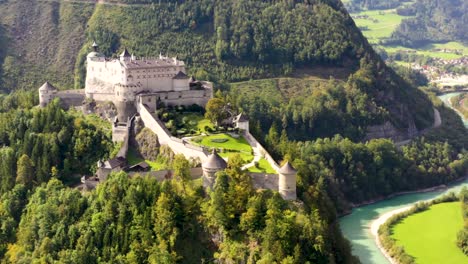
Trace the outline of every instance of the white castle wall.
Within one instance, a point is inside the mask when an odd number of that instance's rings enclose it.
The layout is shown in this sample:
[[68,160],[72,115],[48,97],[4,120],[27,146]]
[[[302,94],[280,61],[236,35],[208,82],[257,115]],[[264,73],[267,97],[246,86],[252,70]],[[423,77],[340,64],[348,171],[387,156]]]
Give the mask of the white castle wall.
[[189,79],[174,79],[172,78],[180,72],[185,72],[185,67],[183,62],[176,59],[170,59],[165,57],[141,59],[125,57],[121,57],[121,60],[115,59],[109,60],[102,57],[90,56],[87,59],[86,96],[95,100],[111,100],[110,95],[114,94],[117,100],[124,100],[131,101],[135,95],[142,92],[149,93],[155,93],[165,91],[184,91],[189,90]]
[[205,161],[207,157],[207,153],[201,148],[197,146],[193,146],[179,139],[172,137],[170,133],[161,121],[150,113],[146,106],[139,103],[137,107],[140,114],[140,116],[146,127],[150,128],[158,137],[160,144],[164,144],[169,146],[175,154],[183,154],[187,159],[198,158],[201,162]]

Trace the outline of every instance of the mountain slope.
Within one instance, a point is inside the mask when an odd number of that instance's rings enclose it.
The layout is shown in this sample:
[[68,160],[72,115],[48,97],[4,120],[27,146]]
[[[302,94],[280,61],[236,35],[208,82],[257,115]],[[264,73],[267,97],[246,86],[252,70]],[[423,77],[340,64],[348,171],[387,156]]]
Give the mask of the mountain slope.
[[[190,73],[201,79],[209,79],[220,83],[291,75],[305,68],[328,67],[334,72],[358,73],[348,80],[349,85],[341,89],[341,93],[352,90],[359,95],[366,95],[368,101],[359,109],[351,109],[354,103],[348,99],[342,103],[352,106],[346,115],[353,115],[355,120],[361,120],[357,125],[363,131],[368,125],[377,125],[390,121],[404,138],[408,136],[408,129],[414,125],[420,130],[430,126],[433,120],[431,103],[424,95],[408,84],[387,67],[375,53],[357,28],[339,0],[319,1],[263,1],[243,0],[237,1],[194,0],[186,1],[118,1],[127,5],[109,4],[95,4],[59,1],[7,1],[0,4],[1,23],[5,24],[10,46],[3,64],[3,89],[36,88],[47,79],[62,88],[82,88],[84,77],[84,59],[93,40],[97,41],[106,55],[115,56],[124,46],[141,56],[157,55],[161,52],[186,60]],[[346,126],[353,126],[348,119],[342,119]],[[284,97],[285,104],[289,103],[291,98]],[[345,134],[346,128],[335,132]],[[269,129],[270,122],[262,129]],[[355,138],[363,138],[362,132]],[[320,136],[330,136],[333,134],[320,134]],[[280,124],[280,119],[271,121]],[[315,121],[321,124],[322,118]],[[366,112],[373,113],[369,117]]]
[[457,40],[468,44],[468,2],[461,0],[419,0],[405,10],[416,17],[403,20],[403,21],[393,34],[390,42],[399,42],[404,45],[411,46],[420,46],[425,44],[429,41],[440,42],[445,42]]

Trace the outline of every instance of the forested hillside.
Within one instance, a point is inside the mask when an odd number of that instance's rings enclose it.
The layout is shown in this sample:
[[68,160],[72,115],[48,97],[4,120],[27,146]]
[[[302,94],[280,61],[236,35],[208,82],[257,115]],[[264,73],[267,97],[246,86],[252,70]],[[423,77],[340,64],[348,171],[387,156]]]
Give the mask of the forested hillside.
[[398,10],[399,12],[413,17],[403,20],[401,25],[396,29],[388,43],[396,43],[412,47],[417,47],[425,44],[430,41],[435,42],[461,41],[468,44],[468,2],[461,0],[418,0],[412,5],[406,8]]
[[[0,96],[0,256],[2,263],[228,263],[358,263],[339,230],[337,215],[348,211],[352,205],[397,192],[443,184],[463,176],[468,168],[467,141],[466,130],[457,115],[439,104],[434,105],[442,112],[443,125],[399,150],[389,139],[362,141],[367,127],[389,121],[403,132],[413,124],[420,130],[433,124],[432,102],[421,92],[386,66],[370,47],[338,0],[185,0],[106,0],[104,5],[94,1],[28,0],[0,0],[0,58],[2,62],[1,90],[14,93]],[[69,187],[78,176],[93,174],[97,160],[111,157],[117,146],[111,143],[109,124],[75,112],[61,110],[58,100],[43,108],[37,108],[37,87],[48,79],[60,88],[83,88],[85,57],[95,39],[104,54],[115,57],[125,47],[140,56],[157,55],[161,52],[186,61],[190,74],[216,82],[218,98],[250,116],[252,131],[278,161],[289,160],[298,169],[297,186],[298,201],[286,202],[275,192],[254,189],[250,177],[240,169],[243,162],[240,156],[230,157],[227,170],[218,173],[214,190],[204,190],[198,180],[191,181],[176,173],[175,179],[162,182],[142,177],[129,178],[125,173],[113,174],[94,191],[82,193]]]
[[[315,124],[326,122],[325,115],[312,113],[302,116],[302,122],[296,122],[291,111],[286,117],[292,130],[306,132],[290,133],[294,138],[303,139],[309,134],[320,136],[331,136],[337,132],[357,140],[364,137],[367,126],[381,124],[388,120],[404,135],[414,123],[420,131],[433,123],[433,113],[430,102],[427,97],[398,76],[382,62],[356,27],[339,0],[317,1],[258,1],[248,0],[236,1],[192,0],[188,1],[109,1],[105,4],[92,4],[75,1],[3,1],[0,5],[0,18],[5,28],[4,41],[8,46],[3,61],[2,89],[7,91],[22,88],[35,89],[47,79],[60,88],[83,88],[85,75],[84,68],[85,55],[91,50],[91,44],[94,39],[100,44],[101,51],[108,56],[115,56],[125,47],[140,56],[154,56],[161,52],[185,60],[188,65],[189,73],[200,79],[215,81],[218,85],[238,81],[285,76],[296,76],[298,72],[305,73],[300,76],[307,78],[309,69],[328,68],[327,74],[319,75],[326,80],[333,76],[349,83],[334,92],[332,87],[338,84],[332,82],[323,90],[323,94],[347,93],[349,97],[336,106],[342,108],[348,106],[340,120],[345,123],[341,128],[325,133],[311,131]],[[273,122],[282,123],[281,116],[276,116],[262,127],[267,131]],[[322,104],[312,96],[304,107]],[[282,97],[282,105],[293,104],[291,97]],[[348,128],[350,119],[359,120],[355,129]]]

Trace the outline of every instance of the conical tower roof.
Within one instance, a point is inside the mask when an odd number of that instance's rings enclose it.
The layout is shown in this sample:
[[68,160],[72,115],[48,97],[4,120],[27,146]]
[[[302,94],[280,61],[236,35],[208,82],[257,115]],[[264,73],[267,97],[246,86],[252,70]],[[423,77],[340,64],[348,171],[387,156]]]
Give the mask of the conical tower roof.
[[131,55],[126,48],[125,48],[121,55],[119,56],[122,57],[131,57]]
[[44,83],[39,89],[39,91],[53,91],[58,89],[56,88],[52,85],[52,83],[51,85],[48,81]]
[[221,170],[227,168],[227,163],[217,152],[215,148],[212,153],[212,154],[209,155],[205,163],[202,164],[202,167],[208,169],[217,169]]
[[175,79],[189,79],[189,78],[184,72],[180,71],[172,78]]
[[281,174],[296,174],[297,172],[297,171],[289,162],[288,160],[279,170],[278,172]]

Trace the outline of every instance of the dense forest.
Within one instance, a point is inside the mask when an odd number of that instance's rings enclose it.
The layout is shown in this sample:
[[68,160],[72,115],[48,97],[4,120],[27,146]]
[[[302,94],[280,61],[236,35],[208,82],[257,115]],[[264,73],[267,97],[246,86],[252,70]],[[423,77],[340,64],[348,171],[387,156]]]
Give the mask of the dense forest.
[[307,197],[307,203],[287,203],[276,193],[269,191],[254,191],[250,177],[241,169],[242,159],[238,156],[230,159],[227,170],[219,173],[214,188],[206,194],[199,182],[187,181],[180,177],[175,180],[159,182],[152,178],[138,177],[129,178],[125,173],[114,174],[94,191],[86,193],[64,186],[56,177],[29,192],[24,184],[20,183],[2,195],[0,210],[1,231],[0,242],[0,254],[4,263],[24,263],[47,262],[74,263],[78,262],[89,263],[202,263],[217,261],[224,263],[358,263],[351,255],[348,243],[341,237],[334,210],[326,192],[321,186],[311,186],[304,193]]
[[[336,73],[345,72],[344,81],[354,72],[362,70],[349,78],[347,86],[352,87],[355,99],[361,101],[358,109],[350,110],[354,120],[362,118],[355,131],[334,130],[324,136],[341,133],[354,138],[363,137],[365,126],[390,121],[398,130],[405,131],[413,122],[419,130],[429,127],[433,119],[431,104],[427,97],[388,68],[367,42],[358,29],[340,1],[256,1],[250,0],[234,1],[196,0],[190,1],[153,1],[131,6],[94,5],[64,2],[35,2],[9,1],[0,4],[0,19],[5,13],[6,41],[11,44],[3,63],[4,75],[2,89],[36,88],[47,79],[60,88],[82,88],[84,84],[84,63],[86,54],[91,50],[91,44],[95,39],[100,45],[100,51],[109,56],[115,56],[125,47],[139,56],[155,56],[161,52],[185,60],[189,73],[198,78],[216,82],[219,86],[233,82],[284,76],[295,76],[299,73],[317,68],[329,68],[330,74],[321,74],[321,78],[328,79]],[[313,125],[327,122],[325,115],[312,113],[303,116],[303,122],[288,121],[294,130],[306,132],[290,133],[293,138],[303,139],[310,133]],[[31,19],[22,22],[19,17],[11,17],[15,12]],[[73,38],[73,45],[63,46],[63,39]],[[295,102],[286,96],[284,104],[292,106]],[[375,111],[371,117],[363,113],[363,109]],[[32,39],[38,32],[43,32],[38,41]],[[305,108],[317,102],[303,102]],[[40,70],[33,69],[31,65],[41,65]],[[339,117],[344,123],[351,118]],[[49,16],[33,13],[39,10]],[[26,30],[34,35],[25,34]],[[12,34],[20,35],[12,38]]]
[[22,183],[28,190],[54,177],[68,182],[72,181],[71,177],[74,173],[85,174],[90,173],[98,160],[109,156],[114,150],[114,145],[111,140],[110,130],[105,131],[90,122],[80,114],[67,112],[60,107],[59,102],[55,100],[45,108],[33,108],[37,103],[36,96],[29,92],[18,92],[11,95],[0,97],[0,195],[12,189],[16,183]]
[[412,6],[399,11],[414,17],[403,20],[387,43],[396,43],[411,47],[417,47],[425,44],[430,41],[433,42],[444,42],[457,40],[468,44],[468,2],[461,0],[418,0]]
[[[447,183],[465,174],[468,167],[466,130],[457,115],[416,88],[413,77],[402,78],[384,64],[356,27],[339,0],[245,0],[213,1],[124,0],[107,1],[126,5],[105,5],[60,1],[8,1],[0,1],[0,47],[2,67],[1,90],[13,93],[0,96],[0,257],[3,263],[204,263],[217,261],[225,263],[359,263],[339,229],[337,216],[346,212],[355,204],[384,197],[392,193]],[[71,187],[80,176],[94,173],[96,161],[112,157],[116,150],[106,125],[74,111],[63,111],[56,100],[45,108],[37,108],[36,88],[47,79],[62,88],[82,88],[84,81],[84,60],[94,39],[100,44],[100,50],[108,56],[115,56],[125,47],[140,56],[153,56],[161,52],[185,60],[190,74],[213,81],[221,90],[219,97],[250,117],[252,131],[277,160],[290,160],[298,170],[298,202],[285,202],[276,192],[254,190],[249,176],[241,168],[241,157],[230,158],[227,170],[218,173],[213,190],[203,190],[199,181],[190,181],[179,172],[173,180],[161,182],[145,177],[128,177],[124,172],[112,175],[94,191],[82,193]],[[390,140],[380,139],[363,142],[367,127],[388,121],[401,130],[406,130],[412,122],[420,130],[432,126],[434,105],[443,115],[443,125],[400,149]],[[318,68],[344,75],[322,74],[318,77],[308,73]]]
[[[433,122],[433,114],[430,108],[424,108],[428,103],[428,98],[424,93],[416,89],[412,90],[401,90],[401,94],[393,93],[383,96],[386,92],[378,85],[379,79],[375,64],[362,59],[361,68],[349,77],[346,82],[334,79],[330,80],[312,81],[290,78],[263,80],[231,84],[229,88],[227,99],[237,106],[250,117],[254,131],[258,136],[269,131],[270,127],[274,126],[279,130],[286,129],[290,139],[307,140],[323,137],[328,137],[338,134],[354,140],[359,140],[365,137],[368,126],[381,124],[385,121],[390,121],[398,127],[405,127],[412,118],[418,128],[429,127]],[[410,110],[399,104],[394,103],[404,98],[413,106]],[[403,86],[415,79],[411,76],[408,81],[400,80],[399,83]],[[407,118],[398,119],[391,113],[398,112]],[[410,111],[414,116],[407,115]],[[393,96],[393,100],[389,98]]]

